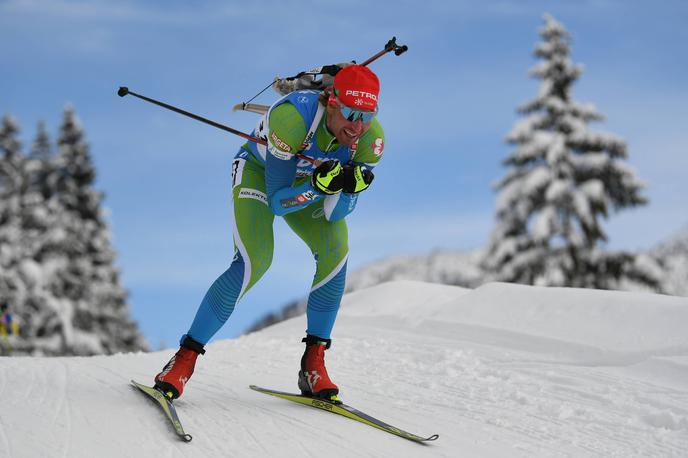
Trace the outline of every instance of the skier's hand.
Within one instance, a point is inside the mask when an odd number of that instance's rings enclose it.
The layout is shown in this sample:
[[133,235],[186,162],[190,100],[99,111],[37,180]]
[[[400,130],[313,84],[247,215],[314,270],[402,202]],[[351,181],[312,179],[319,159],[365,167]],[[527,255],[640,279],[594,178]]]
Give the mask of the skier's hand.
[[360,193],[368,188],[374,179],[374,175],[372,171],[363,166],[357,165],[354,166],[348,165],[343,166],[343,187],[342,191],[346,193]]
[[342,191],[344,183],[343,169],[339,161],[335,160],[330,160],[324,162],[317,167],[313,173],[312,178],[312,184],[315,189],[322,194],[331,195],[336,194]]

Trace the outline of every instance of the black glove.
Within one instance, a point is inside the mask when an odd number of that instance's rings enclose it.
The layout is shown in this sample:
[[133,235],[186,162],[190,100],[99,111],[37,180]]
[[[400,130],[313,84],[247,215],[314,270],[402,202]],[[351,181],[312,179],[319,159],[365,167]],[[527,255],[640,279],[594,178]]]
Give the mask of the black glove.
[[330,160],[322,163],[314,170],[312,177],[312,185],[318,192],[329,195],[336,194],[342,191],[344,180],[343,169],[339,161],[335,160]]
[[357,165],[354,166],[350,165],[345,165],[343,168],[343,187],[342,191],[346,193],[359,193],[367,189],[374,179],[374,175],[372,171],[363,166]]

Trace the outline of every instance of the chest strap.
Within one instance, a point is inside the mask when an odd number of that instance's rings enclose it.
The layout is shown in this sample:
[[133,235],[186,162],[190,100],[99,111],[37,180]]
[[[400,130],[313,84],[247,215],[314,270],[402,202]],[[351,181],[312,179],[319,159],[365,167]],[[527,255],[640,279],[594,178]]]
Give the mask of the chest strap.
[[301,145],[299,149],[302,151],[307,149],[310,145],[313,140],[318,127],[321,120],[325,111],[325,107],[322,103],[318,103],[318,108],[315,115],[308,132]]

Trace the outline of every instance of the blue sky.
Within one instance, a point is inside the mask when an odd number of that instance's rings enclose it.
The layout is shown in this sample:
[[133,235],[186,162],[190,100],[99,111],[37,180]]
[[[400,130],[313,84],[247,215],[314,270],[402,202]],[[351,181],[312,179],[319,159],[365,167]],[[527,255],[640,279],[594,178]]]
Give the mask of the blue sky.
[[[572,60],[586,66],[572,93],[577,102],[591,102],[608,118],[590,128],[615,133],[628,142],[631,165],[646,184],[650,205],[611,216],[606,226],[612,249],[646,249],[688,224],[688,28],[688,3],[681,1],[424,1],[353,1],[341,2],[287,1],[147,2],[0,0],[0,112],[13,114],[21,124],[24,143],[32,141],[37,121],[44,120],[54,138],[65,103],[73,104],[84,126],[98,172],[97,188],[105,193],[114,240],[134,316],[153,346],[172,346],[188,326],[207,287],[232,261],[229,165],[241,139],[130,97],[122,99],[115,94],[120,85],[249,132],[258,118],[252,113],[231,113],[232,105],[249,98],[278,75],[289,75],[316,66],[372,56],[393,36],[410,49],[403,57],[386,56],[371,65],[382,81],[380,121],[386,131],[385,160],[376,170],[376,181],[350,217],[350,270],[394,254],[422,254],[437,249],[469,249],[485,245],[493,224],[494,194],[490,185],[506,173],[500,162],[510,151],[502,139],[518,119],[515,108],[535,95],[538,82],[526,74],[535,61],[531,55],[544,12],[552,13],[573,35]],[[275,226],[276,248],[272,269],[248,295],[216,338],[234,337],[261,315],[307,294],[315,267],[307,249],[280,220]],[[277,97],[270,91],[257,100],[268,104]]]

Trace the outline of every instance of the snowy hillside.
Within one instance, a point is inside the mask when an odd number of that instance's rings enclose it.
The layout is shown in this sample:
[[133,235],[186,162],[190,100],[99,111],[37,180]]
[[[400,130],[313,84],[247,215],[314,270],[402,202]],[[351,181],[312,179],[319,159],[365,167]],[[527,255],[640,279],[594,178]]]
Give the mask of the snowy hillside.
[[151,403],[127,384],[130,377],[147,382],[169,357],[172,351],[108,356],[61,358],[0,358],[0,456],[5,457],[266,457],[318,456],[323,457],[419,457],[688,456],[688,299],[648,294],[488,284],[473,290],[401,280],[346,295],[327,360],[331,376],[340,384],[343,400],[397,426],[424,435],[439,433],[439,440],[425,447],[337,416],[253,392],[247,386],[252,383],[283,390],[294,390],[305,321],[302,316],[236,340],[215,342],[209,346],[177,407],[187,432],[195,436],[191,444],[178,441]]

